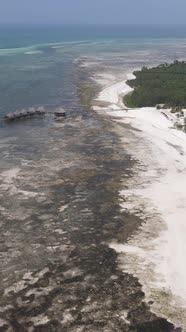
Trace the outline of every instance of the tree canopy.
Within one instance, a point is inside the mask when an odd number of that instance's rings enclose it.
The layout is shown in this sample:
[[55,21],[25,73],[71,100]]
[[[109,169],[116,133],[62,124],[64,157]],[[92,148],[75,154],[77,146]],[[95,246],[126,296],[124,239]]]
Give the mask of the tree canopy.
[[149,68],[143,67],[141,71],[135,71],[134,74],[136,77],[136,79],[127,81],[127,84],[133,88],[134,88],[134,91],[128,95],[124,97],[124,103],[129,107],[140,107],[155,106],[159,104],[165,104],[169,107],[186,107],[186,62],[182,61],[182,62],[176,60],[173,64],[162,64],[157,67]]

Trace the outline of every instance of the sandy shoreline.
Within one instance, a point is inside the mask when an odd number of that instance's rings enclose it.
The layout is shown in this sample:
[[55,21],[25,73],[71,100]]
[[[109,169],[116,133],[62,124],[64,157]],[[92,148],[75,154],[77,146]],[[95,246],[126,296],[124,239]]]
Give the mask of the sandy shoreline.
[[[176,117],[167,110],[157,110],[153,108],[146,108],[124,111],[122,102],[123,96],[132,90],[124,81],[105,88],[98,97],[99,101],[109,102],[110,106],[106,108],[95,107],[95,111],[103,112],[111,116],[113,121],[116,121],[123,134],[122,142],[124,146],[138,162],[136,168],[136,175],[128,185],[129,189],[120,192],[121,202],[121,209],[139,216],[146,221],[137,233],[125,244],[112,243],[111,247],[120,253],[120,264],[123,270],[137,276],[143,286],[147,301],[153,301],[152,311],[174,323],[177,326],[181,326],[186,332],[186,270],[184,262],[186,251],[186,200],[184,179],[186,181],[186,134],[174,128]],[[127,123],[133,128],[138,130],[133,130],[130,143],[125,138],[125,130],[120,126]],[[127,79],[135,78],[132,74],[128,74]]]

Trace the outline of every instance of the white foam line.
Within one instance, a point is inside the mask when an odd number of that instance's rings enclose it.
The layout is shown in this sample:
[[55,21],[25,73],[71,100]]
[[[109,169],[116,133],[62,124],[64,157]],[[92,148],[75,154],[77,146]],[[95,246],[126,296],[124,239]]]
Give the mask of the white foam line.
[[[107,87],[102,91],[100,93],[97,99],[97,100],[111,103],[112,104],[118,104],[120,97],[121,94],[125,95],[132,91],[133,89],[126,84],[126,81],[120,81],[122,82],[118,82]],[[132,79],[136,77],[132,74],[128,74],[127,77],[127,79]]]
[[126,129],[122,132],[122,126],[118,127],[123,136],[122,140],[125,147],[138,161],[133,179],[129,179],[128,185],[129,189],[120,192],[121,202],[121,209],[137,215],[146,221],[136,234],[125,244],[112,243],[111,247],[120,253],[120,264],[124,270],[138,277],[144,288],[146,295],[146,300],[153,299],[152,311],[166,318],[186,330],[186,266],[185,262],[186,252],[186,137],[185,133],[174,128],[176,117],[167,110],[157,110],[153,108],[146,108],[124,111],[119,109],[120,96],[132,90],[123,81],[108,87],[101,92],[98,99],[112,104],[109,110],[101,110],[113,118],[113,122],[129,124],[138,131],[132,130],[126,138]]

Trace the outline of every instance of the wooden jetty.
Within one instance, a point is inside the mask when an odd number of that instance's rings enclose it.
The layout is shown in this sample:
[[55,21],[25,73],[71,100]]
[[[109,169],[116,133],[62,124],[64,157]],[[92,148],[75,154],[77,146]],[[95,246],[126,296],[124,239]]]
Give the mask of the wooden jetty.
[[62,108],[58,108],[55,110],[47,110],[43,107],[39,107],[37,108],[30,108],[27,110],[23,110],[10,113],[6,114],[3,119],[4,121],[8,122],[12,122],[18,120],[25,119],[36,116],[41,116],[47,114],[49,114],[54,116],[57,118],[64,118],[66,115],[66,113],[64,109]]
[[35,108],[33,108],[29,108],[31,109],[18,111],[11,113],[9,113],[4,116],[4,120],[8,122],[10,122],[14,121],[31,117],[38,115],[43,115],[47,112],[42,108],[33,109]]

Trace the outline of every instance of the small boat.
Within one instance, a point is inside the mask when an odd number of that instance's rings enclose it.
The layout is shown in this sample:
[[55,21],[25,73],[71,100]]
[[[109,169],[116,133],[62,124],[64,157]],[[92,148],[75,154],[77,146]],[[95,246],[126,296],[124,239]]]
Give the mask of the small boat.
[[62,108],[58,108],[60,109],[55,110],[54,115],[58,118],[67,116],[66,115],[66,111]]

